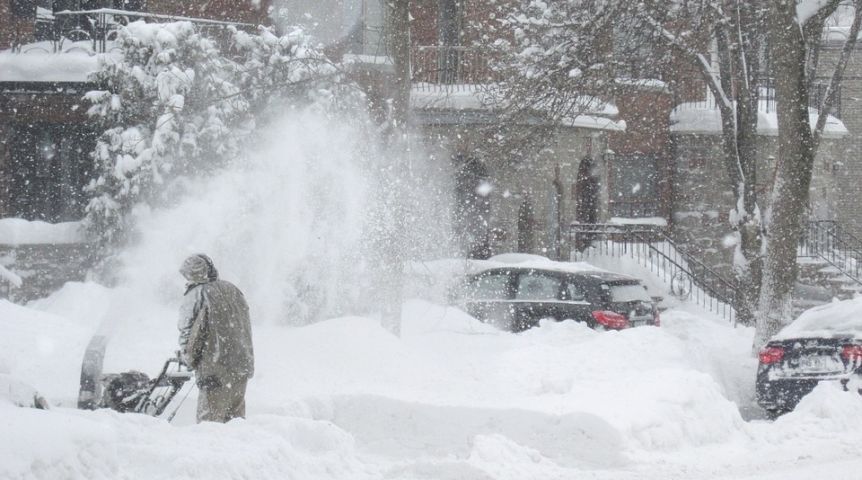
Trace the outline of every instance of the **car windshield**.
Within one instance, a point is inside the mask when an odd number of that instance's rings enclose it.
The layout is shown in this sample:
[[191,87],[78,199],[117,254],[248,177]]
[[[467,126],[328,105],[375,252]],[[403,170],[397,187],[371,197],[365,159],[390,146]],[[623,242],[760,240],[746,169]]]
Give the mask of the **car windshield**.
[[618,302],[651,301],[650,297],[643,285],[639,284],[621,284],[619,285],[610,285],[609,288],[611,302]]
[[491,274],[489,275],[483,275],[473,280],[468,288],[467,297],[472,300],[498,300],[507,298],[507,286],[509,277],[504,274]]

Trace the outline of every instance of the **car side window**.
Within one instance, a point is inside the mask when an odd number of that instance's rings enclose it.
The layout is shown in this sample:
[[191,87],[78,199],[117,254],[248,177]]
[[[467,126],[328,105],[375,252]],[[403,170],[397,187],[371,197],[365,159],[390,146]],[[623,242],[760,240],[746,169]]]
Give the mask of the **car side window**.
[[575,301],[584,301],[586,297],[585,291],[583,287],[572,282],[568,282],[564,291],[565,296],[564,300]]
[[497,274],[493,275],[486,275],[479,277],[473,281],[469,289],[468,297],[473,300],[497,300],[506,299],[508,296],[507,292],[508,288],[509,277],[504,274]]
[[516,294],[516,299],[523,300],[557,300],[562,284],[562,280],[556,277],[538,274],[523,274],[518,277],[518,284]]

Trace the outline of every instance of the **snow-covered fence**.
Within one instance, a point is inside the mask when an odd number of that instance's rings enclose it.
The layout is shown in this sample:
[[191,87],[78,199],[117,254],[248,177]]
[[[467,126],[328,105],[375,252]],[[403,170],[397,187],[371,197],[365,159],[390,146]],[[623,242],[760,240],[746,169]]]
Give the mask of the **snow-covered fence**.
[[62,52],[64,42],[92,42],[92,51],[99,53],[104,53],[112,50],[113,42],[117,37],[119,29],[133,21],[142,20],[151,23],[186,21],[193,23],[197,29],[211,37],[227,36],[226,27],[230,26],[251,31],[255,29],[256,25],[207,19],[104,8],[100,9],[56,12],[50,18],[42,21],[50,21],[53,25],[47,30],[54,45],[55,52]]
[[740,290],[733,281],[724,278],[699,260],[684,252],[672,241],[661,227],[649,225],[583,224],[575,224],[571,226],[569,238],[572,254],[572,260],[589,261],[600,257],[629,258],[648,271],[665,285],[671,294],[683,300],[688,300],[734,323],[737,316],[733,306]]

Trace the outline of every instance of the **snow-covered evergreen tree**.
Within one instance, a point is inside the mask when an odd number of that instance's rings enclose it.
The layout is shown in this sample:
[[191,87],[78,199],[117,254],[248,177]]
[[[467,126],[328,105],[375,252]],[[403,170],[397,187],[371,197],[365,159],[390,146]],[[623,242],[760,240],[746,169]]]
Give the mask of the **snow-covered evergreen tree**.
[[99,177],[87,187],[91,197],[87,210],[89,228],[106,244],[121,241],[127,229],[126,216],[137,203],[152,201],[157,186],[184,176],[205,173],[241,156],[242,150],[254,131],[257,111],[289,97],[305,100],[331,90],[332,85],[319,83],[335,80],[336,69],[312,46],[307,36],[297,30],[279,38],[266,28],[253,35],[228,26],[226,48],[202,33],[190,22],[159,24],[135,22],[120,30],[117,41],[122,55],[104,55],[92,80],[106,88],[87,93],[86,97],[92,104],[88,113],[97,118],[103,130],[92,157]]

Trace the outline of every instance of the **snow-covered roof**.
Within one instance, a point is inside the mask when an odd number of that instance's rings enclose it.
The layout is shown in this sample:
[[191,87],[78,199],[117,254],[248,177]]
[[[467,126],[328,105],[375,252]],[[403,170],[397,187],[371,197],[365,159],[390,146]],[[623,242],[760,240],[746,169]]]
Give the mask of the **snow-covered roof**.
[[609,221],[610,224],[623,225],[649,225],[667,227],[667,220],[662,217],[639,217],[635,218],[619,217],[612,217]]
[[653,90],[665,92],[669,91],[669,88],[666,82],[658,79],[636,78],[618,78],[614,81],[619,84],[632,87],[636,87],[643,90]]
[[586,262],[573,262],[555,261],[543,256],[531,254],[517,253],[506,253],[493,256],[486,260],[471,260],[472,273],[476,273],[490,269],[511,267],[558,271],[569,273],[583,273],[587,272],[600,273],[607,273],[609,272]]
[[[671,133],[688,134],[719,134],[721,130],[721,123],[720,112],[716,107],[704,102],[682,103],[670,113]],[[765,102],[761,101],[758,114],[757,133],[764,136],[778,136],[778,131],[777,113],[772,108],[769,112],[765,106]],[[841,120],[829,114],[823,133],[823,138],[837,139],[847,136],[849,132]],[[809,109],[809,117],[812,127],[816,124],[819,113],[813,109]]]
[[840,301],[810,309],[802,313],[796,320],[779,332],[773,339],[780,340],[798,338],[826,337],[827,338],[849,336],[862,339],[862,296],[851,300]]
[[34,244],[60,244],[81,243],[85,241],[85,236],[80,222],[65,222],[53,224],[41,221],[30,221],[18,218],[2,218],[0,222],[0,244],[11,245]]
[[13,52],[9,50],[0,51],[0,82],[87,82],[90,74],[98,70],[98,56],[92,51],[92,43],[88,41],[76,42],[66,42],[59,45],[59,51],[55,52],[55,47],[52,42],[44,41],[23,45],[20,52]]
[[[440,86],[428,84],[414,84],[411,93],[411,108],[426,110],[470,111],[491,111],[486,98],[486,94],[481,85],[450,85]],[[573,117],[564,119],[561,123],[568,127],[614,131],[625,131],[626,125],[624,121],[612,118],[619,114],[615,105],[595,99],[585,99],[583,103],[587,108],[584,113]]]

